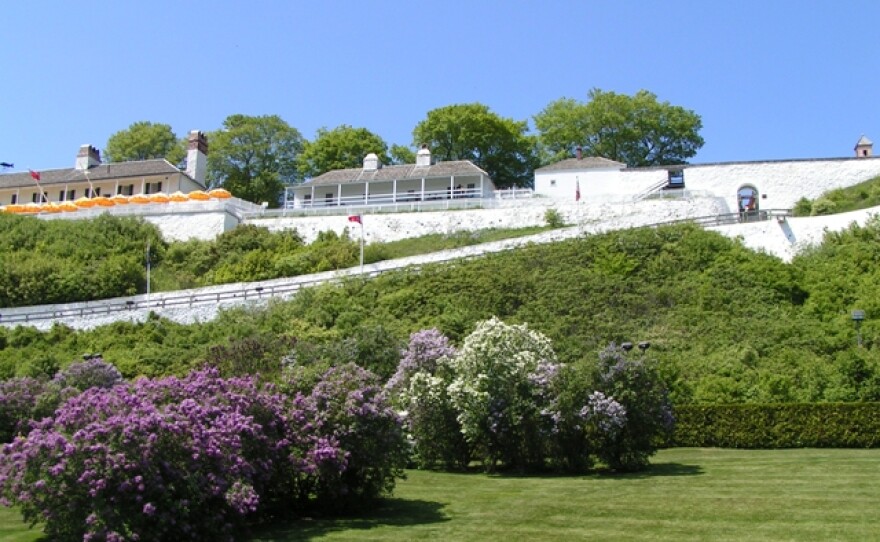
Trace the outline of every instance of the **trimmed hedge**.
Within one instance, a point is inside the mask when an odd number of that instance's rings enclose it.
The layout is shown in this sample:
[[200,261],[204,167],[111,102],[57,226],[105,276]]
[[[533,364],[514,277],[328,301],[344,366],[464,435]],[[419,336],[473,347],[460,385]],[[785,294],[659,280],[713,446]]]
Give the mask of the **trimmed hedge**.
[[767,449],[808,447],[825,448],[869,448],[880,447],[880,403],[868,403],[762,404],[712,405],[688,405],[675,407],[676,425],[671,442],[671,446],[700,447],[757,448]]

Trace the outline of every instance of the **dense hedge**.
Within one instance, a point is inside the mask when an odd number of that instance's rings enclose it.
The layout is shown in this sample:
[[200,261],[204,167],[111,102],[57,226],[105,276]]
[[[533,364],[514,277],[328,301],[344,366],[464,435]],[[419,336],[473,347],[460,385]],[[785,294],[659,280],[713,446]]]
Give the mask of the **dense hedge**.
[[866,403],[767,404],[709,405],[692,405],[680,406],[675,409],[676,424],[671,445],[697,447],[761,448],[767,449],[805,447],[830,448],[869,448],[880,447],[880,402]]

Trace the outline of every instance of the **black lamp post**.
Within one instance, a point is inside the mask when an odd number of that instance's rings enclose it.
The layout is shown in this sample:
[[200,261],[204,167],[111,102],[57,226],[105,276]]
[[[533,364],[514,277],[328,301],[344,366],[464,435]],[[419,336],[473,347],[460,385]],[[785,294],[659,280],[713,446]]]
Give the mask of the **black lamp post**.
[[862,337],[860,331],[860,329],[862,322],[865,318],[865,312],[862,310],[853,310],[851,313],[851,317],[855,325],[857,333],[857,344],[860,348],[862,345]]

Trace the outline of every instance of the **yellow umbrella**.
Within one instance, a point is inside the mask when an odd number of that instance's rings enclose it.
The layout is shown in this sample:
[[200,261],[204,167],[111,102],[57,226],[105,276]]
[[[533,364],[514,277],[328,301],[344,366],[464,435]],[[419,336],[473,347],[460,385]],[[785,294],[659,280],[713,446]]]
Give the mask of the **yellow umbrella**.
[[54,203],[48,203],[43,206],[43,210],[44,212],[53,213],[58,213],[62,211],[62,210],[58,204]]
[[60,209],[65,212],[70,212],[77,211],[80,209],[73,202],[69,201],[65,201],[65,202],[59,204]]
[[129,197],[121,194],[117,194],[110,198],[115,204],[129,204]]
[[147,204],[152,202],[149,197],[145,195],[141,194],[137,194],[129,197],[129,202],[139,204]]
[[171,201],[176,202],[184,202],[189,200],[189,197],[185,194],[180,191],[175,191],[170,197]]
[[232,197],[232,194],[226,190],[221,188],[217,188],[212,190],[208,192],[209,196],[219,199],[227,199]]
[[73,203],[77,206],[81,208],[87,208],[92,207],[97,203],[92,199],[84,196],[76,199]]
[[198,200],[203,201],[208,200],[212,197],[205,192],[201,190],[195,190],[187,194],[191,200]]
[[159,192],[150,195],[149,198],[151,202],[158,203],[166,203],[170,201],[170,197],[163,192]]

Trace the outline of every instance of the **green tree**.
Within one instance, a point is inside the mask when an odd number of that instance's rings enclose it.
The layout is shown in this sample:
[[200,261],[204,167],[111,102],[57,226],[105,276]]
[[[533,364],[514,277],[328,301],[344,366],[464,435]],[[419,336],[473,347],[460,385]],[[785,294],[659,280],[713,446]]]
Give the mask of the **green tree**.
[[175,165],[182,161],[186,153],[184,140],[177,138],[168,124],[154,123],[147,121],[140,121],[132,124],[127,129],[116,132],[108,140],[104,155],[106,160],[110,162],[120,162],[163,158]]
[[306,144],[305,149],[298,158],[299,171],[305,178],[314,177],[335,169],[356,168],[361,167],[365,156],[370,153],[374,153],[378,156],[381,163],[386,164],[390,162],[388,155],[388,146],[379,136],[364,128],[356,128],[346,125],[342,125],[330,130],[323,128],[319,129],[315,141]]
[[487,172],[497,187],[527,186],[532,182],[534,169],[537,164],[534,139],[526,134],[528,127],[527,122],[504,118],[490,111],[487,106],[477,103],[446,106],[429,111],[426,119],[420,122],[413,130],[414,142],[416,146],[427,144],[437,160],[469,160]]
[[236,114],[225,118],[222,129],[208,135],[211,147],[208,159],[208,174],[211,187],[223,187],[237,197],[253,202],[268,202],[271,207],[279,207],[285,185],[294,184],[300,180],[297,168],[297,159],[303,150],[305,142],[300,132],[275,115],[251,116]]
[[534,118],[541,144],[545,152],[544,161],[551,162],[569,156],[575,147],[580,146],[587,156],[598,156],[626,163],[629,167],[639,167],[685,163],[687,159],[693,157],[705,142],[699,134],[702,125],[701,117],[691,110],[665,102],[659,102],[656,95],[643,89],[632,96],[592,88],[587,104],[566,98],[552,102]]
[[390,149],[391,164],[414,164],[416,160],[416,155],[414,151],[405,145],[393,144]]

